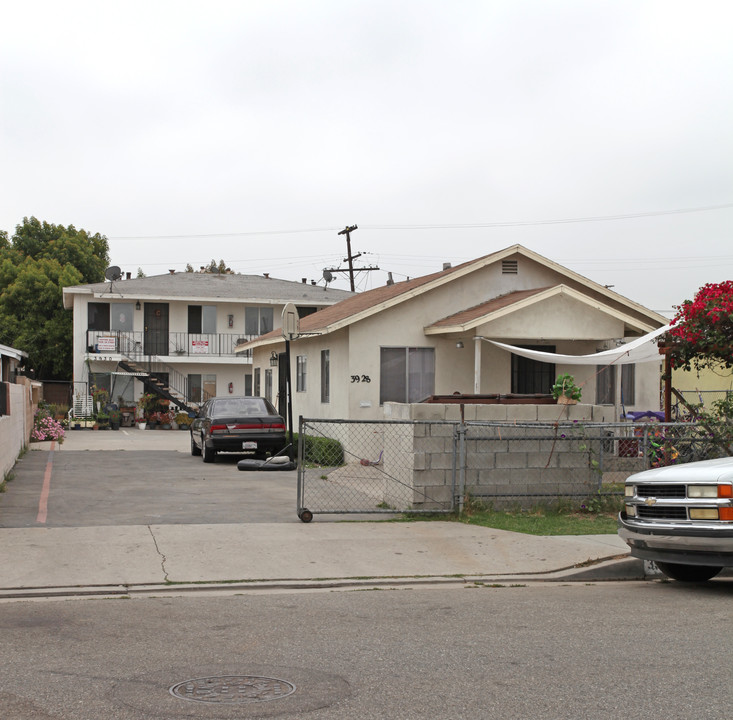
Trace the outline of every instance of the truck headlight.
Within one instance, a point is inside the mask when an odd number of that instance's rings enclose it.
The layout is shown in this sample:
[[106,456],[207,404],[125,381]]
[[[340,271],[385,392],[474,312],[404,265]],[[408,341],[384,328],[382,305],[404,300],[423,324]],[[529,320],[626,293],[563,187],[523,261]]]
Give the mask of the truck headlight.
[[636,506],[632,505],[625,505],[625,508],[627,517],[636,517]]
[[691,498],[718,498],[718,485],[689,485],[687,495]]
[[633,497],[635,493],[635,489],[634,485],[625,485],[625,496],[628,497]]

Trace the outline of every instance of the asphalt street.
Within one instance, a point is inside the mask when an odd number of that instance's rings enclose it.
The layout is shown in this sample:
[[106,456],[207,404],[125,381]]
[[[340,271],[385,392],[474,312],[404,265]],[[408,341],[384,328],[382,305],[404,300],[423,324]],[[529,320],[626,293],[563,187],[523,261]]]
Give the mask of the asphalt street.
[[[595,718],[649,720],[721,719],[730,717],[729,648],[733,583],[725,581],[692,588],[678,583],[649,582],[476,584],[442,589],[342,592],[289,592],[119,600],[13,602],[0,605],[0,700],[3,717],[12,720],[158,720],[174,718],[300,718],[312,720],[393,719],[535,720]],[[182,698],[170,692],[174,685],[184,689]]]

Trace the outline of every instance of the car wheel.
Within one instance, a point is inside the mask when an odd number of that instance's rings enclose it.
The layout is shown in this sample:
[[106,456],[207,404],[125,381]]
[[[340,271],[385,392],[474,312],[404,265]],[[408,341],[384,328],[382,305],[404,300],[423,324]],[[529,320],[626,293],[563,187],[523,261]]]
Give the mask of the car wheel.
[[194,456],[200,456],[201,454],[201,449],[196,445],[194,440],[193,438],[193,434],[191,434],[191,455]]
[[668,577],[681,582],[704,582],[710,579],[719,573],[723,567],[711,566],[703,566],[661,562],[657,561],[656,564],[660,571]]
[[215,462],[216,452],[213,448],[210,448],[203,444],[201,451],[203,458],[203,462],[207,463],[211,463]]

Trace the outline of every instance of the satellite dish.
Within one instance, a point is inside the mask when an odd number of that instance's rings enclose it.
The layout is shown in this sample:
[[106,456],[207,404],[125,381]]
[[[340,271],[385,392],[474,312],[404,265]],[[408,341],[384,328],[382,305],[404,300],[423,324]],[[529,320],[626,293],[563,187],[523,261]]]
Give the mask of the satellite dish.
[[105,278],[110,281],[115,281],[121,279],[122,275],[120,267],[116,266],[109,266],[105,271]]
[[324,279],[326,283],[332,282],[334,278],[333,274],[328,269],[324,269],[323,272],[323,279]]

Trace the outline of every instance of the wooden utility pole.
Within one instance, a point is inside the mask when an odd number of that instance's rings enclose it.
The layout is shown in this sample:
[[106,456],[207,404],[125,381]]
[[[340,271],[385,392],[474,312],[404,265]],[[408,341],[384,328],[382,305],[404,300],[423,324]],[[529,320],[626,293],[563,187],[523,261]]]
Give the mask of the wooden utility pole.
[[[348,263],[348,268],[336,268],[324,269],[324,277],[328,282],[333,278],[326,276],[331,273],[344,272],[349,273],[351,291],[355,293],[355,270],[352,262],[363,254],[359,253],[352,256],[350,238],[350,233],[358,229],[357,225],[352,226],[347,226],[337,235],[346,235],[347,245],[347,257],[343,261]],[[357,268],[356,272],[377,270],[381,269],[378,267],[371,266],[367,267]]]
[[353,260],[362,255],[359,252],[356,256],[352,256],[350,240],[350,233],[358,228],[357,224],[352,226],[346,226],[344,230],[340,231],[338,235],[346,235],[347,245],[347,257],[344,261],[348,262],[348,269],[350,280],[350,288],[353,293],[355,290]]

